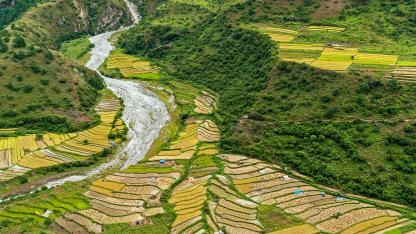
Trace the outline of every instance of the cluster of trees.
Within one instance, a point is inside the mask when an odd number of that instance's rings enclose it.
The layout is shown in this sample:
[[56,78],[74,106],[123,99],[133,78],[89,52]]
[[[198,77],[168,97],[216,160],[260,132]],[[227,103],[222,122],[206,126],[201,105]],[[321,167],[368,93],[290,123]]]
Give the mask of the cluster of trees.
[[0,29],[4,28],[6,26],[12,22],[21,15],[28,9],[45,0],[17,0],[19,1],[15,1],[15,3],[13,6],[9,6],[1,8],[0,9]]
[[[225,138],[222,144],[225,149],[259,157],[265,160],[283,163],[300,172],[310,176],[318,182],[337,187],[345,191],[412,205],[416,205],[416,182],[412,179],[416,174],[416,129],[415,124],[406,124],[402,131],[398,131],[402,124],[401,120],[411,116],[416,106],[408,101],[416,98],[416,86],[412,85],[401,86],[394,81],[381,81],[366,77],[345,76],[332,72],[319,70],[299,64],[280,62],[276,67],[268,87],[260,93],[247,118],[235,128],[233,136]],[[394,107],[395,111],[385,113],[389,107]],[[336,110],[331,116],[327,114],[329,110]],[[401,190],[400,186],[407,186],[406,191]],[[354,107],[344,109],[345,105]]]
[[[416,148],[413,144],[416,126],[407,126],[398,138],[393,134],[401,124],[400,120],[410,118],[416,105],[410,101],[416,99],[416,85],[401,85],[395,81],[383,82],[370,77],[346,76],[299,64],[280,62],[272,69],[276,63],[274,52],[274,45],[267,37],[232,26],[226,17],[220,14],[190,28],[174,28],[167,26],[153,26],[149,23],[145,23],[126,33],[120,38],[120,45],[129,53],[149,57],[157,62],[166,78],[177,79],[208,87],[220,94],[220,107],[218,115],[214,116],[221,125],[222,133],[221,145],[223,149],[256,157],[272,162],[278,162],[310,176],[318,182],[338,187],[344,191],[362,194],[367,196],[399,202],[416,206],[415,158]],[[265,1],[249,1],[230,10],[234,17],[242,16],[241,20],[271,21],[273,8],[266,5]],[[280,21],[308,21],[315,8],[317,1],[309,1],[301,7],[295,10],[296,14],[292,14],[293,19],[286,19],[283,14],[277,14]],[[250,14],[250,9],[254,9],[256,14]],[[242,13],[236,16],[236,12]]]

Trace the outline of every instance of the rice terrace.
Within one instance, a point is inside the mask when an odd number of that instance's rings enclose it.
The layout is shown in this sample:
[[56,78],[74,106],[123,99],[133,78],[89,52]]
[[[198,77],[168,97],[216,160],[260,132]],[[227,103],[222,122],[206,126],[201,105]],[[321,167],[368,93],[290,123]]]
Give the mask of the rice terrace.
[[48,233],[239,234],[316,234],[320,233],[349,234],[415,234],[416,227],[416,1],[408,0],[81,0],[0,0],[0,233]]

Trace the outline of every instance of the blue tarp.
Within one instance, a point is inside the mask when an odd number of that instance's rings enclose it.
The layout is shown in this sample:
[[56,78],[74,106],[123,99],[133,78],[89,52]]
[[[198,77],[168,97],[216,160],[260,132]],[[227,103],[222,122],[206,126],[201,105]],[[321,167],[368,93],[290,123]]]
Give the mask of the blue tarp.
[[296,189],[293,193],[293,194],[298,195],[300,195],[304,193],[301,189]]

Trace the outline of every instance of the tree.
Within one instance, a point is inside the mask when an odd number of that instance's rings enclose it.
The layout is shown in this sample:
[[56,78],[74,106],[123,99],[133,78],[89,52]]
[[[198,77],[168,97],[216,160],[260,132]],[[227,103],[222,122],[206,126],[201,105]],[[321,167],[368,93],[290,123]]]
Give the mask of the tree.
[[8,51],[8,47],[6,43],[4,43],[1,39],[0,41],[0,53],[7,52]]
[[25,42],[24,38],[19,35],[15,37],[13,41],[13,47],[18,48],[22,48],[26,46],[26,42]]
[[221,8],[224,4],[225,0],[210,0],[215,6],[216,4],[218,8],[218,12],[222,11],[221,10]]

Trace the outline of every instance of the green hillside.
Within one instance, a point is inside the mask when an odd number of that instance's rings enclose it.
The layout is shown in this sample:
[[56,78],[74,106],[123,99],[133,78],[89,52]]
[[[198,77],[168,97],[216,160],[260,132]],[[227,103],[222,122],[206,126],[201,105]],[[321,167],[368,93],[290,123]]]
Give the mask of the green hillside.
[[[346,73],[337,73],[308,67],[310,66],[279,61],[278,43],[274,42],[262,32],[245,26],[249,24],[262,24],[302,31],[293,43],[304,43],[341,44],[347,47],[359,47],[361,53],[392,53],[411,61],[415,53],[413,9],[416,5],[415,1],[347,1],[343,3],[315,1],[277,1],[258,0],[232,4],[224,3],[215,8],[193,2],[181,1],[174,6],[195,13],[188,16],[189,22],[183,21],[180,14],[173,16],[166,14],[166,3],[161,5],[140,25],[120,37],[120,46],[128,53],[147,56],[162,67],[166,79],[177,79],[206,86],[220,94],[220,109],[216,117],[222,124],[222,148],[230,152],[244,153],[270,161],[280,162],[311,177],[318,182],[340,188],[345,191],[416,206],[416,166],[414,152],[414,123],[415,107],[412,101],[415,97],[415,85],[408,83],[400,83],[394,79],[389,81],[382,76],[375,76],[368,66],[363,66]],[[310,25],[326,25],[347,28],[338,32],[320,31],[303,31]],[[326,19],[323,11],[337,8],[338,13]],[[381,66],[372,66],[377,72]]]
[[78,1],[61,0],[42,4],[32,8],[0,32],[0,117],[0,128],[12,128],[16,127],[56,131],[73,131],[88,126],[95,118],[92,108],[95,104],[100,90],[103,86],[101,79],[92,72],[67,58],[58,52],[62,42],[89,33],[95,34],[104,30],[117,28],[121,25],[130,23],[130,17],[126,7],[120,0],[96,1],[90,1],[86,2]]

